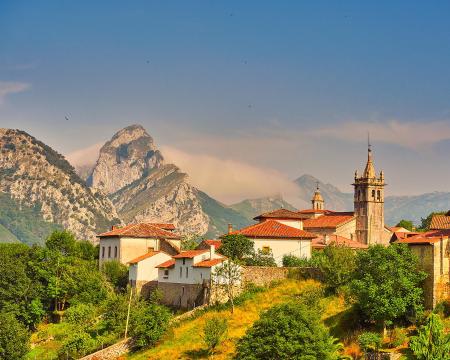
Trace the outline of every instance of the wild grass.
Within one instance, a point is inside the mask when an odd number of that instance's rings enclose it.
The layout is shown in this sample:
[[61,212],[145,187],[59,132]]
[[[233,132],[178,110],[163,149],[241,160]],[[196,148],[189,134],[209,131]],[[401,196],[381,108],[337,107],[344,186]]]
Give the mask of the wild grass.
[[[173,327],[155,347],[135,354],[129,354],[126,358],[131,360],[162,359],[206,359],[208,355],[202,338],[203,328],[207,319],[217,316],[228,319],[228,331],[226,340],[218,347],[214,356],[214,360],[229,359],[234,354],[237,341],[244,335],[246,331],[259,317],[261,312],[277,304],[289,301],[299,296],[306,287],[320,287],[319,283],[313,280],[300,281],[296,280],[286,280],[261,292],[257,292],[246,299],[241,300],[232,315],[227,307],[213,307],[191,319],[187,319]],[[332,316],[337,312],[343,311],[345,307],[344,301],[333,297],[321,299],[324,310],[323,314],[324,318]]]

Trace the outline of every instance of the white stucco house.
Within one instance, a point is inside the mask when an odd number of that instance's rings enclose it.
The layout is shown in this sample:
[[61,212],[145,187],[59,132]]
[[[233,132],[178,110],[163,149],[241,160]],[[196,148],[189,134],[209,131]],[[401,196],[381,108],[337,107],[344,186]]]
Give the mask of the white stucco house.
[[174,232],[175,227],[171,224],[141,223],[136,224],[132,224],[122,227],[114,227],[109,231],[98,235],[100,248],[99,261],[100,266],[106,261],[116,260],[125,265],[134,259],[151,252],[162,251],[170,255],[175,255],[180,252],[181,242],[181,237]]

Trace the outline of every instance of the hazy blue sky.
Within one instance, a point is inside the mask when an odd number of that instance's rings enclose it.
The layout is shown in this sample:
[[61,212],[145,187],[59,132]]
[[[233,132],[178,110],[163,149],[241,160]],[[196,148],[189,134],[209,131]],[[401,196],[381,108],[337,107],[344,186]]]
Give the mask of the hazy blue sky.
[[[0,5],[0,126],[24,129],[64,154],[85,148],[94,149],[120,128],[133,123],[142,123],[170,158],[191,174],[195,183],[225,201],[283,189],[286,180],[308,172],[349,192],[354,170],[364,166],[366,133],[371,130],[374,146],[376,166],[385,170],[389,194],[408,194],[450,189],[450,162],[447,156],[450,146],[450,2],[400,1],[328,1],[39,1],[1,0]],[[218,175],[234,179],[225,190],[217,187]]]

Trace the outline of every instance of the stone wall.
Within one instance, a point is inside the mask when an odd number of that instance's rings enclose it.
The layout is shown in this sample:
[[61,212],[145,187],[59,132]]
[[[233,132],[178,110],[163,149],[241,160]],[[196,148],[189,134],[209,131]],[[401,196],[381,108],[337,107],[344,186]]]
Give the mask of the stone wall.
[[258,286],[265,286],[269,285],[273,282],[282,280],[288,278],[289,268],[279,267],[248,266],[242,266],[242,281],[243,285],[250,283],[252,283]]
[[187,284],[163,282],[159,282],[158,287],[162,294],[162,303],[170,307],[186,309],[190,309],[205,304],[209,296],[209,286],[201,284]]
[[123,340],[104,349],[91,354],[84,357],[78,360],[115,360],[120,356],[130,351],[132,344],[132,340],[129,338]]

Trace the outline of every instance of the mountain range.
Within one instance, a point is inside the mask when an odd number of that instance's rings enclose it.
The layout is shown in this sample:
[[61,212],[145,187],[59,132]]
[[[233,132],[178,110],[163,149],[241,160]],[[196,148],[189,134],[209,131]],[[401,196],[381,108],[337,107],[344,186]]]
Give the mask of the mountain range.
[[[228,222],[237,228],[250,224],[254,216],[280,207],[295,210],[280,194],[256,199],[247,199],[232,205],[223,204],[191,184],[188,174],[184,173],[174,164],[168,163],[150,135],[139,125],[133,125],[120,130],[100,149],[96,163],[91,166],[84,166],[75,170],[63,156],[30,135],[20,130],[0,129],[0,242],[41,243],[52,229],[68,228],[79,238],[94,240],[97,233],[108,230],[111,225],[138,222],[173,222],[182,234],[195,234],[205,237],[215,237],[226,232]],[[393,225],[402,219],[410,219],[417,223],[430,212],[450,209],[450,193],[439,193],[435,192],[416,196],[390,196],[385,199],[386,223]],[[334,186],[320,181],[311,175],[303,175],[294,181],[298,190],[296,203],[308,204],[318,184],[328,209],[337,210],[353,210],[353,194],[344,193]]]

